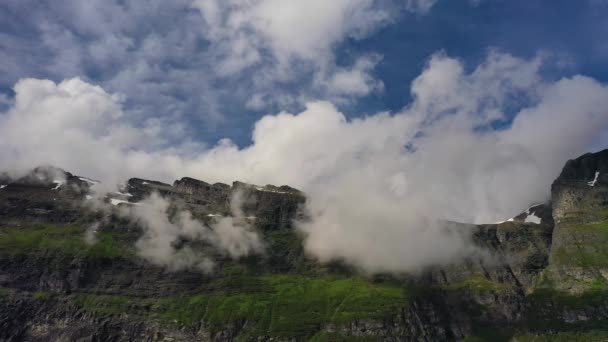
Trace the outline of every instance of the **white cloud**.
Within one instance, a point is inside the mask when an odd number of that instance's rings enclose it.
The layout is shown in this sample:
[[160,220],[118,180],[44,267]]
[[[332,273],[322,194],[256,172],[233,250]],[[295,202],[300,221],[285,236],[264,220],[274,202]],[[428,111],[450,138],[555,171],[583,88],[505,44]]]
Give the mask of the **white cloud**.
[[[567,159],[586,152],[608,131],[608,88],[590,78],[579,76],[548,82],[539,75],[540,59],[524,60],[493,51],[483,63],[468,74],[460,61],[441,54],[434,55],[412,86],[413,102],[399,113],[379,113],[350,121],[329,102],[310,102],[302,113],[284,113],[262,117],[254,127],[252,145],[241,149],[224,139],[211,149],[187,142],[177,147],[165,147],[166,131],[153,124],[143,131],[128,124],[120,105],[121,98],[77,79],[59,83],[32,79],[20,81],[15,87],[16,97],[13,106],[0,116],[0,164],[22,169],[42,164],[51,163],[80,174],[112,183],[133,175],[168,181],[186,175],[212,182],[240,180],[261,184],[290,184],[307,192],[313,221],[299,225],[308,234],[306,249],[321,260],[343,259],[368,271],[413,271],[432,264],[449,262],[470,251],[465,238],[445,234],[439,220],[446,219],[468,222],[495,222],[505,217],[512,217],[530,204],[547,200],[550,185]],[[507,112],[515,110],[517,114],[511,125],[498,130],[490,129],[488,124],[508,118]]]
[[374,78],[371,73],[378,62],[381,60],[380,56],[373,55],[359,58],[351,68],[338,68],[334,73],[329,75],[329,79],[317,81],[326,87],[329,94],[338,95],[347,95],[364,96],[377,91],[381,91],[384,86],[382,82]]
[[135,121],[156,117],[173,120],[187,116],[193,121],[202,120],[210,127],[222,121],[222,90],[211,86],[215,79],[215,65],[210,65],[209,51],[201,47],[202,34],[196,28],[203,24],[199,11],[189,10],[190,0],[131,2],[116,0],[93,0],[85,2],[70,0],[50,3],[45,6],[38,6],[34,0],[8,1],[6,12],[16,19],[18,30],[9,25],[9,32],[0,34],[0,44],[4,47],[0,55],[4,62],[0,66],[2,87],[9,87],[23,76],[61,80],[79,75],[83,79],[93,79],[107,90],[127,94],[129,98],[124,107]]
[[9,87],[22,77],[48,78],[57,81],[78,75],[85,80],[93,80],[108,91],[127,94],[124,107],[133,123],[155,117],[170,121],[188,119],[194,124],[184,129],[212,135],[216,130],[237,130],[243,119],[234,119],[240,109],[299,108],[309,99],[325,99],[337,103],[352,102],[361,97],[382,90],[381,82],[376,79],[373,52],[349,56],[350,62],[336,56],[336,50],[350,41],[370,36],[380,28],[393,22],[406,10],[424,12],[429,10],[432,0],[338,0],[334,1],[264,0],[193,0],[126,2],[120,0],[60,1],[39,7],[34,0],[8,1],[6,12],[20,21],[14,25],[8,23],[9,33],[0,33],[0,43],[4,48],[0,53],[0,72],[4,76],[0,86]]
[[542,60],[540,56],[527,62],[492,50],[484,63],[480,65],[470,74],[465,74],[462,63],[455,59],[448,58],[442,53],[438,53],[432,56],[424,72],[412,82],[412,95],[414,99],[415,111],[429,113],[428,120],[434,120],[438,116],[446,114],[469,116],[480,124],[493,120],[500,119],[504,116],[502,111],[511,101],[533,100],[542,85],[538,73]]
[[[260,0],[250,1],[234,0],[228,1],[206,0],[195,0],[192,5],[201,11],[206,23],[204,34],[220,48],[219,53],[227,57],[225,70],[235,73],[259,61],[259,56],[265,49],[277,60],[280,66],[287,67],[293,58],[307,61],[324,60],[330,57],[333,45],[348,37],[361,36],[388,20],[389,14],[383,9],[374,6],[374,0],[346,0],[330,1],[316,0],[308,1],[286,0]],[[251,50],[257,52],[255,59],[250,56]]]
[[[308,1],[288,0],[265,0],[243,1],[195,0],[192,5],[201,12],[205,20],[203,34],[212,43],[220,74],[228,76],[237,74],[245,69],[255,66],[256,71],[253,75],[259,92],[275,92],[276,82],[284,82],[313,73],[315,80],[313,86],[329,91],[329,95],[337,98],[360,97],[381,89],[381,82],[375,79],[371,72],[379,60],[376,56],[362,56],[350,66],[337,66],[334,48],[347,39],[358,39],[366,36],[379,27],[388,24],[394,16],[389,9],[395,6],[392,2],[369,0]],[[417,5],[419,1],[410,1],[406,7],[411,10],[427,9],[427,5]],[[249,100],[249,108],[260,108],[259,96]],[[292,101],[297,101],[298,94],[292,94]]]
[[[19,81],[14,88],[16,94],[13,106],[0,116],[0,145],[2,149],[0,156],[0,163],[16,172],[21,172],[37,165],[46,164],[61,165],[97,179],[105,179],[105,186],[112,186],[123,180],[127,174],[151,174],[144,169],[153,170],[158,162],[162,161],[168,166],[181,157],[180,153],[192,153],[191,149],[200,152],[200,146],[185,144],[183,148],[169,147],[165,149],[166,139],[170,139],[177,132],[158,128],[159,123],[153,119],[136,128],[130,124],[121,107],[122,96],[109,94],[99,87],[75,78],[57,84],[48,80],[26,79]],[[150,173],[161,179],[171,178],[175,173],[168,173],[166,166]]]
[[244,217],[241,208],[242,202],[240,194],[236,192],[231,200],[232,217],[222,217],[208,225],[204,225],[200,221],[194,220],[188,211],[179,211],[170,219],[169,212],[170,203],[165,199],[154,193],[146,199],[124,211],[123,214],[138,221],[143,228],[143,234],[136,243],[137,250],[139,255],[156,264],[175,270],[197,268],[205,272],[212,272],[215,262],[211,254],[193,249],[188,245],[178,246],[181,238],[196,242],[203,242],[214,247],[218,251],[233,259],[238,259],[248,255],[262,253],[264,248],[261,238]]
[[421,13],[426,13],[436,4],[438,0],[406,0],[406,5],[411,11]]

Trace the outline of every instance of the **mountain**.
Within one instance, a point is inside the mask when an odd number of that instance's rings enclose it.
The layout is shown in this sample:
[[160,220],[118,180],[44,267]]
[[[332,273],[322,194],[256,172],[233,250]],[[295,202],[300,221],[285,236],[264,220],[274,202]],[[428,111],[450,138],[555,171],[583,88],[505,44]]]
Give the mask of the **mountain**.
[[[121,191],[108,194],[101,199],[110,210],[91,204],[90,190],[98,182],[56,168],[42,167],[17,180],[0,174],[0,341],[375,341],[431,341],[444,340],[491,341],[608,340],[608,150],[568,161],[551,188],[551,203],[535,205],[511,219],[498,224],[472,225],[451,223],[449,229],[471,232],[475,244],[485,252],[451,266],[434,267],[415,275],[377,275],[365,277],[340,262],[323,266],[305,256],[302,237],[291,223],[296,218],[305,220],[305,194],[288,186],[259,186],[237,182],[230,185],[183,178],[171,184],[135,178],[129,180]],[[135,248],[143,232],[141,223],[120,213],[136,206],[154,193],[158,193],[170,202],[169,213],[187,209],[195,220],[211,225],[223,218],[234,216],[232,199],[239,194],[242,221],[260,234],[266,245],[263,253],[232,258],[215,245],[190,240],[187,236],[172,243],[175,250],[202,250],[214,259],[212,273],[190,268],[172,269],[141,257]],[[84,238],[93,226],[96,241],[89,243]]]

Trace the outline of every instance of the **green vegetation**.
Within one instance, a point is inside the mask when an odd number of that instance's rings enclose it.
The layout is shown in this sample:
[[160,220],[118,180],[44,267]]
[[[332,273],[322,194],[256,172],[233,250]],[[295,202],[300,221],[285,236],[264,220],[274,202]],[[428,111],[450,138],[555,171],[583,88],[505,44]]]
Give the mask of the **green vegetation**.
[[335,278],[331,277],[315,278],[282,275],[276,276],[259,277],[260,286],[258,292],[223,295],[197,296],[186,298],[176,298],[165,299],[161,306],[160,318],[170,321],[175,320],[187,325],[203,320],[213,325],[220,325],[239,320],[246,320],[255,322],[257,332],[262,334],[266,333],[277,336],[308,336],[317,331],[322,323],[342,323],[363,318],[379,318],[393,314],[408,303],[408,296],[400,285],[390,283],[372,284],[362,279],[354,278]]
[[47,292],[34,292],[32,295],[34,299],[41,301],[46,301],[50,299],[51,298],[51,294]]
[[303,242],[301,237],[297,235],[297,232],[289,230],[273,230],[275,231],[270,231],[265,234],[265,239],[269,242],[268,251],[280,261],[283,261],[280,259],[289,259],[293,256],[297,256],[301,254],[303,250]]
[[84,241],[85,228],[73,225],[47,225],[37,224],[32,227],[24,228],[3,228],[0,232],[0,253],[12,255],[22,255],[36,253],[44,253],[52,255],[56,255],[79,256],[93,258],[118,258],[131,256],[134,253],[128,249],[125,244],[118,242],[112,234],[99,232],[97,235],[97,242],[93,245],[87,245]]
[[115,315],[125,313],[132,313],[136,312],[138,306],[136,304],[141,301],[137,298],[117,295],[104,295],[82,294],[77,294],[74,298],[74,303],[84,308],[88,311],[93,313],[105,315]]
[[608,330],[589,330],[591,331],[564,332],[560,332],[552,334],[533,335],[531,334],[513,337],[513,341],[520,342],[576,342],[578,341],[583,342],[606,341],[608,340]]
[[504,283],[500,283],[494,282],[483,277],[484,276],[476,275],[478,276],[473,276],[463,281],[457,283],[441,286],[441,288],[450,291],[461,291],[466,290],[475,293],[494,292],[498,292],[510,289],[512,285]]
[[541,288],[537,289],[530,295],[528,297],[531,301],[533,305],[537,304],[541,306],[548,304],[558,307],[552,310],[557,310],[560,312],[564,309],[581,309],[586,307],[604,305],[608,304],[608,287],[604,286],[599,286],[590,290],[580,294],[573,294],[563,291],[556,290],[552,288]]
[[[376,277],[376,281],[355,277],[345,269],[320,266],[313,261],[304,259],[301,238],[293,230],[268,231],[264,233],[269,248],[266,255],[234,261],[222,260],[214,277],[204,280],[197,291],[177,296],[154,298],[135,290],[124,290],[117,295],[102,291],[117,291],[117,287],[93,289],[94,293],[73,293],[65,296],[46,292],[25,293],[0,287],[0,299],[5,301],[15,293],[43,307],[65,298],[91,314],[102,316],[128,315],[133,318],[176,325],[182,328],[196,328],[201,321],[213,333],[235,325],[244,327],[238,338],[246,341],[260,336],[313,341],[368,341],[381,340],[382,336],[350,336],[326,328],[334,326],[340,327],[357,320],[381,320],[398,315],[415,298],[427,294],[438,295],[437,299],[452,300],[460,296],[480,299],[472,294],[487,294],[479,302],[469,301],[459,307],[460,312],[472,318],[472,334],[465,341],[554,341],[585,341],[608,340],[608,327],[596,318],[588,317],[575,323],[564,323],[564,313],[575,315],[591,307],[604,308],[608,305],[608,283],[595,272],[608,266],[608,212],[585,218],[574,215],[561,224],[560,241],[553,253],[556,264],[545,268],[528,296],[522,321],[504,328],[493,325],[489,328],[483,316],[494,304],[502,306],[505,298],[522,293],[513,291],[515,284],[494,281],[478,274],[449,285],[430,286],[426,289],[405,287],[390,276]],[[39,254],[44,256],[77,257],[96,259],[132,258],[136,255],[124,233],[98,232],[94,246],[84,243],[85,228],[75,225],[38,225],[21,228],[0,228],[0,254],[11,255]],[[499,229],[506,233],[517,232],[517,239],[530,244],[544,232],[543,227],[530,226],[521,234],[521,227],[511,222],[500,224]],[[593,270],[578,278],[560,270],[562,266]],[[579,287],[567,286],[571,280],[585,285]],[[558,289],[566,289],[586,292],[575,294]],[[512,337],[515,331],[532,333]]]
[[585,269],[604,268],[608,267],[608,221],[601,221],[592,223],[578,224],[571,223],[562,225],[560,231],[561,238],[566,240],[568,243],[561,243],[554,253],[554,260],[560,265],[566,266],[581,267]]
[[382,341],[382,337],[368,336],[346,336],[342,334],[334,332],[320,332],[307,341],[310,342],[351,342],[349,341],[358,342],[363,342]]
[[468,336],[462,340],[464,341],[462,342],[484,342],[488,340],[483,337],[477,336]]
[[[527,325],[531,331],[543,332],[540,337],[528,336],[525,338],[541,338],[545,332],[550,332],[554,333],[558,332],[563,333],[563,336],[573,336],[596,330],[608,331],[608,326],[605,321],[601,317],[595,317],[591,316],[584,320],[580,320],[570,323],[564,322],[563,312],[569,312],[572,314],[588,312],[591,309],[605,307],[608,303],[608,288],[603,287],[589,290],[583,293],[577,294],[557,290],[554,288],[542,288],[536,289],[533,293],[528,296],[530,303],[530,311],[528,312]],[[549,335],[551,340],[559,338],[555,337],[560,335]],[[545,339],[537,339],[541,342]]]
[[301,276],[279,275],[252,277],[248,282],[259,284],[256,290],[250,287],[237,293],[221,293],[152,299],[144,299],[121,296],[93,295],[75,295],[75,303],[91,312],[102,314],[117,314],[124,313],[145,315],[147,318],[187,326],[191,326],[204,320],[210,327],[220,329],[223,325],[239,321],[248,321],[248,328],[250,333],[259,335],[312,337],[327,323],[341,324],[358,319],[381,318],[395,314],[403,307],[408,305],[410,296],[406,290],[397,283],[391,282],[371,283],[361,278],[344,278],[327,276],[319,278],[306,278]]
[[11,295],[13,291],[11,289],[7,288],[0,288],[0,298],[9,296]]
[[564,289],[575,289],[579,291],[586,290],[594,292],[601,290],[608,290],[608,285],[602,274],[608,266],[608,210],[587,209],[574,213],[570,213],[567,218],[559,222],[558,229],[554,232],[550,271],[543,274],[541,286],[546,287],[552,287]]

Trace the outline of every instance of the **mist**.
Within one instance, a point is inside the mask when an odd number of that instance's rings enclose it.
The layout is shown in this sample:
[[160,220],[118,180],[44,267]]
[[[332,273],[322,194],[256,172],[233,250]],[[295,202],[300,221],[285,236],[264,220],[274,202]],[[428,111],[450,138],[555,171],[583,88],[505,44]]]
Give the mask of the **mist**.
[[219,255],[207,254],[186,244],[180,245],[180,241],[186,239],[189,243],[196,242],[201,242],[213,248],[213,252],[220,253],[219,257],[226,257],[237,260],[245,256],[264,253],[264,242],[242,213],[242,194],[236,191],[231,198],[231,212],[232,216],[213,219],[207,225],[193,218],[190,212],[178,208],[174,215],[171,215],[170,202],[156,193],[152,193],[149,197],[123,210],[122,215],[134,221],[142,227],[144,233],[138,240],[135,245],[138,255],[155,264],[166,267],[170,270],[197,269],[210,274],[215,267],[215,259]]
[[[323,262],[341,260],[369,272],[409,272],[453,262],[472,252],[473,248],[466,236],[447,234],[442,222],[493,223],[514,216],[532,204],[548,201],[550,185],[566,161],[601,145],[608,129],[608,87],[582,75],[549,81],[540,74],[545,58],[522,59],[492,50],[484,62],[468,72],[460,61],[440,53],[433,55],[411,86],[412,102],[397,113],[372,113],[362,118],[349,119],[330,102],[310,101],[302,112],[270,114],[260,119],[253,128],[251,145],[240,147],[225,138],[212,147],[197,142],[196,137],[182,137],[180,130],[164,130],[157,121],[131,122],[122,109],[123,98],[76,78],[57,83],[48,80],[22,79],[15,86],[15,98],[8,110],[0,115],[0,162],[14,175],[42,164],[56,165],[74,173],[100,180],[109,187],[135,176],[169,182],[185,175],[211,182],[239,180],[255,184],[286,184],[305,191],[310,221],[296,223],[305,238],[305,249],[310,256]],[[155,195],[132,209],[145,228],[145,236],[136,244],[141,256],[170,268],[194,267],[207,271],[213,267],[213,260],[187,248],[175,249],[172,243],[179,235],[217,245],[228,256],[235,258],[264,250],[262,242],[253,230],[242,228],[237,205],[231,217],[222,218],[212,227],[206,227],[183,212],[172,222],[167,216],[168,202]]]

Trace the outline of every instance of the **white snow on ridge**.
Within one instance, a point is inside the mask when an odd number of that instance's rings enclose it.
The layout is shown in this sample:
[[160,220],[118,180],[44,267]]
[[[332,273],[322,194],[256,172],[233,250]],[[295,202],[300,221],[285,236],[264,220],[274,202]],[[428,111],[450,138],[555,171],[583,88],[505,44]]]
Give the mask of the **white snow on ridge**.
[[86,200],[90,200],[93,199],[93,196],[89,195],[86,195]]
[[208,217],[222,217],[222,215],[218,214],[207,214]]
[[0,185],[0,189],[3,189],[8,186],[6,185]]
[[130,205],[135,204],[124,200],[116,199],[110,199],[111,204],[115,206],[116,206],[122,203],[125,203]]
[[594,180],[587,183],[589,186],[594,187],[596,184],[599,177],[600,172],[596,170]]
[[114,193],[119,195],[128,197],[132,197],[133,195],[129,193],[118,192],[114,192]]
[[530,209],[531,209],[538,206],[543,205],[540,203],[535,203],[537,204],[533,204],[524,211],[528,214],[529,214]]
[[540,224],[541,222],[541,218],[537,216],[533,213],[529,213],[528,211],[528,215],[524,221],[524,223],[529,223]]
[[91,185],[98,184],[99,182],[100,181],[96,181],[85,177],[79,177],[79,179],[88,183]]
[[140,184],[145,185],[149,184],[149,182],[143,182]]
[[285,194],[289,192],[278,191],[276,190],[272,190],[261,187],[256,186],[255,189],[259,191],[268,192],[280,193]]
[[[527,208],[524,212],[527,215],[525,219],[524,218],[524,223],[529,223],[540,224],[542,220],[541,218],[530,212],[531,209],[538,206],[543,205],[539,203],[538,204],[534,204]],[[501,224],[507,222],[513,222],[515,218],[515,217],[513,217],[505,221],[496,222],[495,224]],[[520,214],[515,216],[516,217],[522,215]]]
[[57,190],[63,185],[63,181],[59,180],[54,180],[53,183],[57,185],[51,190]]

